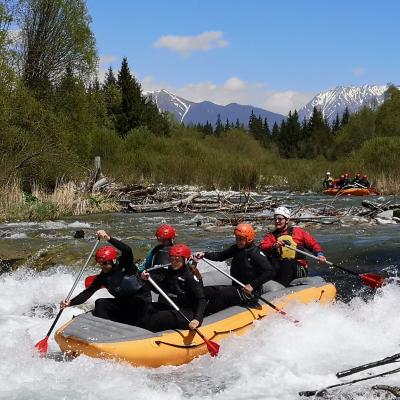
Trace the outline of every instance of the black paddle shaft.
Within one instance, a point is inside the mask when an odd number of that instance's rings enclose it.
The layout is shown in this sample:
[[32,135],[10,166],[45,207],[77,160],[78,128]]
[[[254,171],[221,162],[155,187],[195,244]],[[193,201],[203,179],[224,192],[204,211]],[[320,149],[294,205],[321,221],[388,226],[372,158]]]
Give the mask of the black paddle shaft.
[[321,394],[329,389],[331,389],[347,385],[350,385],[355,383],[364,381],[380,377],[384,377],[384,376],[400,372],[400,368],[397,368],[395,369],[378,374],[358,379],[329,386],[319,390],[309,391],[303,391],[298,393],[300,394],[298,395],[307,397],[314,396],[321,393]]
[[[68,294],[65,300],[68,301],[72,295],[72,294],[78,283],[82,275],[84,270],[87,266],[93,254],[97,247],[100,240],[98,239],[97,239],[85,263],[81,268],[75,280],[73,285]],[[54,328],[62,313],[64,309],[60,309],[60,310],[57,315],[46,336],[47,337],[49,337]]]
[[359,366],[343,371],[337,373],[336,376],[339,378],[343,377],[372,368],[383,365],[395,362],[399,360],[400,358],[400,353],[398,353],[380,360],[366,364]]

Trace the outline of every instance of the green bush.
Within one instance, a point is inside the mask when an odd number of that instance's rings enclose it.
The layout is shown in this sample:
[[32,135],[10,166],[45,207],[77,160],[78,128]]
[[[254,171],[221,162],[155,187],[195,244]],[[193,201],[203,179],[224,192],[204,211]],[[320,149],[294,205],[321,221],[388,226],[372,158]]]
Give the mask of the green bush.
[[365,168],[376,173],[387,173],[392,175],[397,172],[397,176],[400,171],[399,157],[400,151],[400,137],[379,137],[365,141],[362,147],[357,153],[358,158]]

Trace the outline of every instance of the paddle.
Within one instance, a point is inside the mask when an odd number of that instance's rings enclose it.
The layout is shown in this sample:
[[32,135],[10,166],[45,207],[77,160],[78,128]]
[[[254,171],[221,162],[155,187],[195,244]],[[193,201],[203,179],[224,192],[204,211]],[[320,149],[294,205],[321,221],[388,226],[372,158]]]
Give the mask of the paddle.
[[[357,276],[361,279],[364,284],[373,288],[377,288],[381,287],[384,283],[384,278],[378,275],[370,273],[362,274],[357,273],[339,265],[333,263],[329,261],[325,261],[325,263],[335,268],[339,269],[352,275]],[[290,249],[294,250],[299,253],[307,256],[314,259],[319,260],[317,256],[301,250],[290,245],[289,241],[284,240],[285,246]]]
[[[277,312],[293,323],[298,324],[300,321],[291,317],[287,313],[270,302],[260,295],[256,293],[252,292],[252,296],[262,301],[266,304],[272,308]],[[227,277],[236,283],[243,288],[245,288],[244,284],[221,269],[210,261],[206,259],[203,256],[202,260]]]
[[[178,311],[181,316],[190,323],[191,322],[187,317],[179,308],[170,298],[154,281],[150,276],[148,279],[149,281],[154,287],[170,304],[176,311]],[[210,354],[213,357],[217,356],[219,351],[220,345],[208,339],[202,334],[200,330],[196,328],[195,330],[196,332],[202,339],[205,343]]]
[[[46,335],[44,339],[40,340],[35,346],[41,355],[45,355],[48,350],[48,339],[62,313],[64,309],[60,309],[54,321]],[[97,239],[85,263],[79,272],[72,287],[67,296],[65,300],[68,301],[77,285],[79,280],[82,275],[84,270],[88,264],[99,242],[99,239]]]
[[336,373],[336,376],[339,378],[354,374],[355,373],[359,372],[382,365],[389,364],[389,363],[398,362],[400,358],[400,353],[398,353],[380,360],[366,364],[359,366],[343,371]]
[[[97,276],[98,275],[92,275],[85,278],[85,287],[86,289],[90,287]],[[158,264],[160,265],[155,265],[155,266],[146,270],[146,272],[148,272],[160,269],[165,268],[171,265],[172,264]],[[104,287],[103,285],[102,288]]]
[[309,391],[303,391],[299,392],[299,395],[302,396],[308,397],[313,396],[317,396],[322,395],[329,389],[335,388],[347,385],[350,385],[355,383],[372,379],[380,377],[382,377],[400,372],[400,368],[396,368],[396,369],[391,370],[378,374],[354,380],[347,382],[345,382],[328,386],[322,389]]

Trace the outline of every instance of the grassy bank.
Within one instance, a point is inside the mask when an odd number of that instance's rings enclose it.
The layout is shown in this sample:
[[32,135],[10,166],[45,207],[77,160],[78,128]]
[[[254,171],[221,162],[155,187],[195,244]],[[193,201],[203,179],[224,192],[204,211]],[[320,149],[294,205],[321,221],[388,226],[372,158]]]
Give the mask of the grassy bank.
[[[336,178],[347,171],[351,176],[358,172],[368,174],[372,184],[383,184],[382,177],[390,175],[374,172],[374,164],[366,164],[357,157],[349,157],[333,161],[326,160],[323,156],[313,159],[281,159],[273,147],[267,149],[263,147],[247,132],[240,130],[232,130],[219,136],[211,135],[201,135],[197,131],[176,126],[169,137],[157,136],[145,130],[137,130],[124,140],[111,134],[102,136],[103,141],[98,140],[99,146],[94,150],[102,156],[104,173],[126,183],[136,183],[195,184],[206,188],[233,189],[249,188],[254,189],[267,186],[294,191],[321,191],[324,174],[329,170]],[[384,182],[385,193],[400,193],[399,187],[400,179],[393,177]]]
[[66,216],[118,211],[118,205],[103,195],[99,194],[86,194],[76,186],[75,182],[62,182],[58,183],[52,192],[45,191],[39,187],[34,185],[31,193],[24,192],[21,187],[21,183],[17,179],[0,187],[0,221],[16,221],[20,220],[31,221],[37,221],[57,219]]

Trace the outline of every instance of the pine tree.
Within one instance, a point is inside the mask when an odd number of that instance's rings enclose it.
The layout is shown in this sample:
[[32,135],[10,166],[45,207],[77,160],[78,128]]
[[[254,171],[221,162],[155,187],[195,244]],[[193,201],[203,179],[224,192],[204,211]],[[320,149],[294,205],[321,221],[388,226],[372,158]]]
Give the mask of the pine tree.
[[280,134],[280,129],[276,121],[275,121],[273,125],[271,133],[271,137],[273,142],[278,143],[279,138]]
[[271,134],[271,133],[268,122],[267,118],[265,116],[264,123],[264,127],[265,135],[268,137],[266,138],[270,138]]
[[220,114],[218,112],[217,118],[215,130],[215,134],[218,136],[222,133],[224,129],[222,123]]
[[111,66],[110,66],[105,75],[104,84],[103,83],[103,88],[109,87],[111,85],[117,85],[117,81],[113,72],[113,70]]
[[203,127],[203,133],[206,135],[212,135],[214,133],[212,124],[207,120],[205,125]]
[[224,131],[227,132],[231,129],[231,125],[228,118],[227,119],[224,127]]
[[298,114],[296,110],[293,113],[290,111],[286,122],[281,129],[278,145],[279,152],[283,157],[290,158],[298,157],[299,149],[302,139],[302,135],[301,126],[298,119]]
[[138,84],[131,74],[129,68],[127,58],[123,58],[120,71],[119,70],[117,84],[121,93],[121,103],[119,112],[117,116],[116,127],[120,136],[125,137],[129,131],[138,127],[141,125],[141,117],[143,110],[143,106],[141,96],[141,89],[140,84]]
[[333,137],[329,126],[326,120],[323,116],[322,111],[315,107],[314,107],[312,116],[308,122],[308,127],[307,150],[306,158],[314,158],[320,155],[326,155],[328,148],[332,145],[333,141]]
[[240,129],[241,125],[240,124],[239,118],[237,118],[236,121],[235,125],[235,129]]
[[337,112],[335,120],[332,126],[332,133],[335,134],[337,133],[340,128],[340,121],[338,113]]
[[350,114],[349,111],[348,107],[346,106],[345,110],[342,116],[341,125],[341,127],[345,126],[349,121]]

